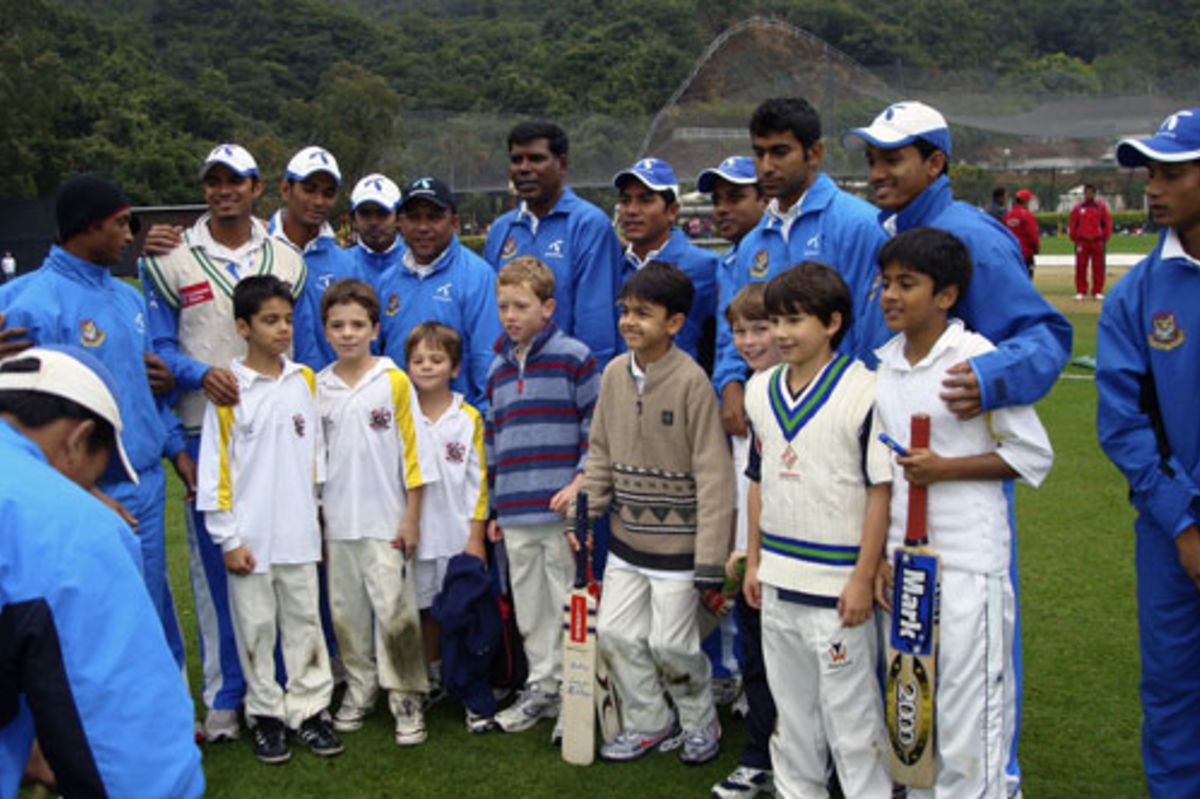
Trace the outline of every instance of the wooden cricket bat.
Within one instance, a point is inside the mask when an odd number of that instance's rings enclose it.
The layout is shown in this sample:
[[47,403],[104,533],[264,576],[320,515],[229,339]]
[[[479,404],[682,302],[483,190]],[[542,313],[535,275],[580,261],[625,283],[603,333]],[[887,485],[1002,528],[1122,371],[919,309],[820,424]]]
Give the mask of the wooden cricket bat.
[[589,528],[587,495],[584,491],[577,494],[574,532],[579,544],[576,560],[576,571],[573,590],[567,596],[564,612],[561,715],[563,735],[562,758],[573,765],[589,765],[594,761],[596,705],[595,695],[597,658],[596,635],[597,599],[589,590],[587,532]]
[[[608,742],[621,732],[620,708],[615,686],[610,676],[608,666],[602,652],[597,647],[595,691],[595,702],[602,740]],[[588,591],[594,598],[598,605],[601,593],[601,584],[594,578],[592,558],[592,548],[589,547],[587,566]]]
[[[916,788],[931,788],[935,780],[936,744],[936,670],[939,614],[940,558],[929,545],[927,533],[927,487],[910,484],[905,542],[894,554],[894,581],[890,634],[888,638],[885,706],[891,757],[891,771],[894,781]],[[923,413],[911,417],[910,449],[928,448],[930,440],[930,418]]]

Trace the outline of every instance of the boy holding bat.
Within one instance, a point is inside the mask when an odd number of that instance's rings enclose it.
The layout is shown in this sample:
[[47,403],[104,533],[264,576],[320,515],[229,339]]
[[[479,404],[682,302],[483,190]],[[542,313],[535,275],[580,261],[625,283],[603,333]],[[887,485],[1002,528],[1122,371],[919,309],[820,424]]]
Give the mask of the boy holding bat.
[[[963,421],[938,397],[947,367],[994,350],[994,344],[948,315],[970,284],[972,261],[966,246],[953,235],[933,228],[914,228],[889,241],[880,251],[882,308],[886,325],[897,334],[879,350],[876,408],[878,427],[902,444],[908,444],[911,417],[916,413],[930,416],[931,440],[929,447],[913,447],[895,459],[887,549],[890,557],[904,542],[910,484],[928,487],[928,539],[941,561],[941,606],[935,667],[934,746],[925,754],[937,763],[929,790],[910,790],[909,797],[1005,797],[1005,742],[1010,738],[1014,707],[1004,702],[1004,685],[1011,679],[1010,646],[1015,608],[1008,572],[1010,537],[1003,481],[1019,478],[1037,487],[1048,473],[1053,457],[1048,437],[1032,406],[1011,406]],[[876,581],[876,599],[890,611],[892,571],[885,562]]]

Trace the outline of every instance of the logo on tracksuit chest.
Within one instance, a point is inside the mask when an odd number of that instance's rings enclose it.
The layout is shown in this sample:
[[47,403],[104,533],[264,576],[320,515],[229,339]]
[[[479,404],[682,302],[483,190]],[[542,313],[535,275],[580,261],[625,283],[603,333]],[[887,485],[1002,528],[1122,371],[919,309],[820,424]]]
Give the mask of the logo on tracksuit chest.
[[452,282],[446,282],[435,288],[432,297],[433,300],[443,302],[451,302],[452,300],[451,294]]
[[92,319],[86,319],[80,322],[80,344],[86,347],[93,348],[98,347],[106,340],[106,335]]
[[500,255],[501,259],[507,260],[513,257],[517,254],[517,244],[513,236],[509,235],[505,240],[501,249]]
[[817,257],[821,255],[821,247],[822,241],[820,232],[808,238],[805,244],[804,257]]
[[769,255],[766,249],[755,252],[750,268],[749,273],[752,278],[759,279],[766,277],[769,269]]
[[564,257],[563,252],[564,240],[560,239],[556,239],[548,245],[544,253],[544,258],[549,258],[560,259]]
[[385,315],[390,316],[388,317],[394,316],[399,312],[400,306],[400,300],[398,294],[392,293],[388,295],[384,311]]
[[1163,311],[1152,314],[1152,327],[1149,337],[1149,343],[1152,347],[1162,350],[1171,350],[1183,343],[1184,339],[1184,331],[1179,326],[1174,311]]

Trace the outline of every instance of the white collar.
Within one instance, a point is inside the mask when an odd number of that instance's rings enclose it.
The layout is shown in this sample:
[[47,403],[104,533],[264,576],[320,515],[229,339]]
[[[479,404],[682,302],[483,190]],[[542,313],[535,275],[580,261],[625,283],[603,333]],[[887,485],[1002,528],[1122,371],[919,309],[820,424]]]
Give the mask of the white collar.
[[804,200],[807,194],[807,189],[786,212],[780,210],[778,198],[773,198],[768,205],[765,212],[771,220],[778,220],[785,242],[789,237],[790,229],[802,214],[802,208]]
[[905,337],[903,333],[898,334],[875,351],[881,363],[891,369],[899,371],[915,371],[931,364],[947,350],[958,345],[966,333],[965,325],[962,320],[955,318],[948,318],[946,328],[925,356],[916,364],[910,364],[904,354]]
[[238,380],[240,387],[247,388],[255,382],[260,380],[274,382],[280,382],[294,373],[299,372],[306,367],[293,361],[285,355],[280,355],[283,365],[279,378],[272,378],[245,366],[244,358],[235,358],[231,363],[231,371]]
[[1194,258],[1185,251],[1175,228],[1171,227],[1167,232],[1162,246],[1161,255],[1162,260],[1173,259],[1182,259],[1188,262],[1191,266],[1200,267],[1200,260]]
[[405,268],[410,272],[423,278],[433,273],[436,269],[448,255],[452,248],[448,245],[433,261],[426,265],[418,264],[415,260],[411,247],[403,254],[401,261]]
[[259,249],[265,241],[268,235],[264,223],[256,217],[250,217],[250,238],[238,248],[230,248],[218,242],[213,238],[209,225],[211,214],[206,212],[196,222],[189,231],[188,242],[189,246],[199,246],[208,255],[232,261],[236,261],[249,252]]
[[283,211],[279,208],[271,218],[267,228],[268,232],[275,238],[288,245],[299,254],[304,255],[316,246],[319,240],[325,238],[337,239],[331,225],[327,222],[322,223],[316,236],[302,248],[287,237],[283,225]]

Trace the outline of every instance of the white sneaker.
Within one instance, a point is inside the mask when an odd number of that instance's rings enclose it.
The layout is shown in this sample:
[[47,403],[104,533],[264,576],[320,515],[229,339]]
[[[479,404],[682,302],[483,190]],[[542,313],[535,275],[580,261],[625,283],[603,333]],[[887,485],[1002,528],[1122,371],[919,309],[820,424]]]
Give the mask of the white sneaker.
[[427,734],[424,717],[420,701],[411,697],[405,697],[400,703],[395,716],[395,739],[397,744],[401,746],[415,746],[425,742],[427,738]]
[[559,697],[557,691],[552,694],[543,692],[539,685],[529,685],[521,690],[516,700],[507,708],[497,714],[495,718],[497,724],[505,733],[519,732],[532,728],[540,719],[557,717],[559,712]]
[[1104,297],[1104,293],[1098,292],[1093,295],[1093,296],[1095,300],[1099,301],[1103,301]]
[[363,709],[351,706],[344,701],[334,715],[332,723],[334,730],[338,732],[353,732],[362,728],[367,712]]
[[209,708],[203,726],[203,734],[206,741],[210,743],[235,740],[239,737],[240,727],[238,717],[238,711],[234,709],[221,709]]
[[476,714],[469,709],[466,710],[465,722],[467,731],[472,734],[480,734],[488,732],[496,727],[495,717]]
[[713,786],[711,793],[712,799],[749,799],[763,793],[774,793],[773,774],[771,770],[758,769],[746,766],[738,766],[728,777]]
[[1074,297],[1075,301],[1083,301],[1085,296],[1081,293],[1076,293]]
[[711,724],[703,727],[685,731],[680,757],[681,762],[687,765],[700,765],[714,759],[718,756],[720,748],[721,727],[718,720],[714,720]]

